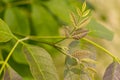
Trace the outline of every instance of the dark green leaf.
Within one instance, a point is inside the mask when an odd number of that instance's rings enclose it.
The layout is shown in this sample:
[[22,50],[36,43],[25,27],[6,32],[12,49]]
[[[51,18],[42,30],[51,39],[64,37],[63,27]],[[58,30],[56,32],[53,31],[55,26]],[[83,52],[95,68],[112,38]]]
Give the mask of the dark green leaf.
[[120,80],[120,64],[116,62],[114,62],[110,64],[107,68],[104,75],[103,80]]
[[45,10],[46,9],[39,5],[32,5],[32,11],[33,9],[32,16],[33,24],[34,26],[35,34],[45,36],[49,36],[47,35],[51,36],[49,35],[55,35],[53,36],[58,35],[58,31],[59,25],[58,27],[57,23],[50,14],[51,13],[49,13]]
[[26,15],[25,16],[25,12],[21,11],[19,8],[13,7],[12,8],[8,8],[6,11],[5,16],[5,18],[4,18],[7,23],[10,27],[10,28],[12,31],[12,32],[22,35],[29,35],[30,31],[29,22]]
[[11,38],[12,40],[12,34],[8,26],[4,21],[0,19],[0,42],[6,42],[10,40]]
[[12,55],[13,58],[17,63],[28,64],[25,58],[25,54],[24,56],[22,49],[22,45],[20,43],[15,50]]
[[3,80],[23,80],[21,76],[14,70],[10,67],[8,67],[5,71],[3,76]]
[[113,32],[111,31],[101,24],[97,22],[93,19],[91,19],[91,20],[87,26],[86,26],[89,30],[90,31],[89,35],[92,36],[101,38],[109,40],[112,40],[113,38]]
[[29,67],[28,65],[24,64],[16,63],[18,62],[14,61],[12,57],[11,57],[9,61],[9,65],[18,73],[21,75],[24,80],[34,80]]
[[35,46],[26,44],[23,49],[24,49],[24,53],[29,64],[31,70],[31,74],[32,73],[35,80],[59,80],[57,75],[55,65],[54,67],[53,62],[49,54],[50,53],[48,53],[42,48]]

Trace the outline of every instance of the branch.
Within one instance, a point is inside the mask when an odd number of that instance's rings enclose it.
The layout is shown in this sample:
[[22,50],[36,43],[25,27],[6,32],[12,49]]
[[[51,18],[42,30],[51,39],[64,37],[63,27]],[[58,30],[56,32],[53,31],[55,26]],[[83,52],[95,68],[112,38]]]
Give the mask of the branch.
[[120,63],[120,59],[115,56],[109,51],[103,47],[96,43],[88,39],[84,38],[82,39],[97,47],[105,52],[115,60],[113,61],[116,61]]

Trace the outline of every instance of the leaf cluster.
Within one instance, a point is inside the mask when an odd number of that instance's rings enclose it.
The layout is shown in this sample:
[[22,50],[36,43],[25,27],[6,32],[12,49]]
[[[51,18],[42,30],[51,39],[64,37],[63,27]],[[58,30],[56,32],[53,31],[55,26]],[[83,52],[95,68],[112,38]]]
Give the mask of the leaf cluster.
[[[1,63],[0,72],[0,79],[5,80],[55,80],[59,80],[59,77],[57,73],[57,70],[54,64],[53,60],[51,56],[46,50],[50,49],[47,45],[47,47],[42,45],[42,44],[49,45],[51,49],[49,50],[55,49],[67,56],[66,57],[64,75],[64,79],[67,80],[94,80],[96,72],[95,67],[96,62],[94,58],[95,56],[92,52],[86,49],[81,49],[74,44],[77,44],[79,47],[78,43],[74,43],[73,44],[74,40],[76,42],[82,40],[88,42],[104,51],[110,56],[112,57],[115,62],[112,63],[107,69],[103,78],[104,80],[110,79],[112,80],[116,78],[116,74],[120,73],[116,71],[119,70],[119,66],[118,62],[120,62],[119,58],[118,58],[108,51],[96,43],[84,37],[88,36],[87,35],[106,39],[107,40],[112,40],[113,38],[113,33],[109,30],[96,21],[95,19],[91,18],[90,12],[91,13],[90,9],[87,9],[87,6],[85,1],[81,7],[82,7],[82,9],[76,8],[76,14],[73,12],[70,13],[70,19],[72,24],[71,27],[66,28],[66,34],[63,36],[58,36],[58,32],[59,26],[65,24],[65,16],[63,12],[62,15],[58,9],[58,8],[54,7],[54,6],[56,2],[57,1],[45,0],[23,0],[19,1],[15,0],[7,0],[3,1],[0,1],[6,5],[0,5],[3,9],[0,12],[3,15],[0,20],[0,65]],[[61,42],[65,40],[72,40],[73,41],[68,44],[70,46],[61,46],[60,43]],[[113,74],[114,75],[108,74],[111,70]],[[51,4],[54,4],[53,6],[46,2],[51,2]],[[72,43],[74,46],[70,48]],[[56,51],[50,51],[53,53]],[[62,3],[60,0],[58,1]],[[63,6],[66,7],[66,5]],[[50,8],[47,7],[50,6]],[[56,11],[53,10],[58,10]]]

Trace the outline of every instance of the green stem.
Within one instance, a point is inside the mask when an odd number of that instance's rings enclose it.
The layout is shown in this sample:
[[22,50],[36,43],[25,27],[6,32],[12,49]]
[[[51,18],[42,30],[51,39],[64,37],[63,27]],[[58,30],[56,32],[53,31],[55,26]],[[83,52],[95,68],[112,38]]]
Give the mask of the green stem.
[[62,39],[66,37],[64,36],[29,36],[29,39],[33,39],[31,40],[36,39],[42,39],[40,38],[47,39],[45,38],[49,39],[50,37],[50,39],[55,38],[61,39],[62,37]]
[[0,64],[3,64],[4,62],[5,61],[0,61]]
[[13,52],[19,43],[19,41],[17,41],[11,50],[3,64],[0,70],[0,76],[4,68],[11,56]]
[[[64,52],[61,47],[58,46],[52,43],[46,42],[39,42],[45,44],[46,44],[53,47],[60,52],[65,55],[75,59],[76,61],[76,58],[72,56],[71,55]],[[38,41],[37,40],[37,42],[38,42]]]
[[[116,56],[112,55],[113,54],[101,46],[94,42],[88,39],[84,38],[82,39],[90,43],[99,48],[105,52],[115,60],[115,61],[120,62],[120,61]],[[35,40],[35,39],[48,38],[46,39],[51,38],[58,38],[63,39],[57,42],[56,43],[56,44],[66,39],[66,37],[64,36],[29,36],[29,39]],[[63,52],[62,53],[68,56],[71,56]],[[60,51],[57,47],[57,51],[58,49],[61,53],[61,49]],[[54,47],[56,47],[55,45]]]
[[115,60],[115,61],[120,62],[120,60],[110,52],[103,47],[92,41],[88,39],[84,38],[82,39],[92,44],[105,52]]
[[7,57],[3,63],[3,64],[0,70],[0,76],[2,72],[5,67],[5,66],[10,58],[12,54],[16,48],[17,46],[20,42],[23,43],[25,42],[21,42],[30,38],[27,37],[19,40],[17,37],[16,37],[12,35],[14,39],[18,40],[17,41],[11,50]]

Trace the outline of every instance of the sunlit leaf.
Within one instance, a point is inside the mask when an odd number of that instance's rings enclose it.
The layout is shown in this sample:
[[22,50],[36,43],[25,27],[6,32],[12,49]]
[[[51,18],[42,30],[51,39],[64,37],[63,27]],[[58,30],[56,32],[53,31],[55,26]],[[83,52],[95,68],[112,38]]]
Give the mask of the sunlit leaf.
[[83,13],[82,17],[86,17],[90,12],[89,8],[88,10],[87,10]]
[[88,28],[90,32],[89,33],[88,35],[96,37],[105,39],[110,40],[114,39],[113,38],[113,34],[114,35],[112,31],[111,31],[101,24],[96,21],[97,20],[92,19],[91,20],[87,26],[85,27]]
[[24,49],[24,53],[29,64],[31,71],[32,74],[35,80],[59,80],[57,75],[55,65],[54,67],[53,62],[49,54],[50,53],[48,53],[42,48],[35,46],[26,44],[23,48]]
[[103,80],[120,80],[120,64],[116,62],[114,62],[110,64],[107,68],[104,74]]
[[6,42],[10,40],[11,38],[12,40],[12,34],[8,26],[4,21],[0,19],[0,42]]
[[80,9],[78,7],[76,10],[79,16],[81,17],[82,15],[82,13]]
[[85,18],[81,21],[80,21],[79,25],[78,23],[79,28],[85,27],[90,21],[90,19],[91,18],[87,17]]
[[86,8],[86,1],[85,1],[82,6],[82,12],[84,12]]
[[95,63],[93,64],[98,63],[94,60],[89,58],[84,58],[80,60],[85,63],[86,63],[90,64],[88,63]]
[[74,26],[75,28],[77,25],[77,24],[76,20],[77,22],[75,14],[72,12],[71,11],[70,18],[70,19],[72,23]]

